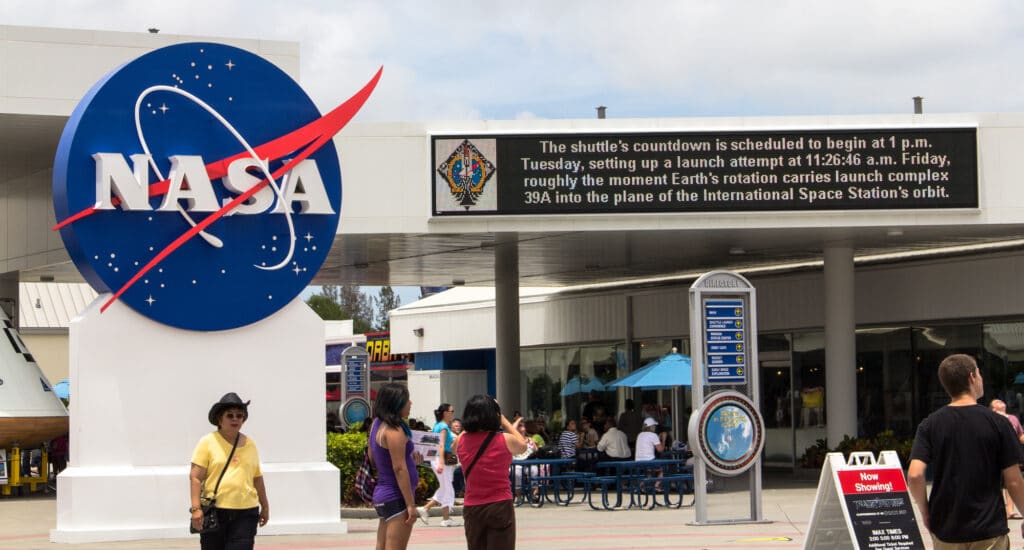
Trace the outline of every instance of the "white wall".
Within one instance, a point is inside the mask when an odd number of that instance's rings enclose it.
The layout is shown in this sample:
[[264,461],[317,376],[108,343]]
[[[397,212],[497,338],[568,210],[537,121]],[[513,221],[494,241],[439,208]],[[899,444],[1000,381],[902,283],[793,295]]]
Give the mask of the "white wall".
[[[859,326],[962,319],[1024,316],[1024,285],[1019,284],[1024,268],[1024,251],[977,256],[939,259],[896,265],[859,266],[856,270],[856,322]],[[524,298],[520,313],[521,339],[523,347],[625,340],[625,291],[585,295],[553,293],[544,298]],[[392,316],[392,350],[397,353],[494,348],[494,301],[439,308],[420,308]],[[818,271],[750,279],[757,290],[758,328],[762,333],[824,327],[823,275]],[[634,339],[688,337],[688,282],[675,287],[635,292],[633,297]],[[416,326],[424,326],[424,337],[415,340],[416,349],[408,348],[408,339],[398,337]],[[469,335],[452,335],[452,327],[473,327]],[[460,346],[466,336],[472,345]]]

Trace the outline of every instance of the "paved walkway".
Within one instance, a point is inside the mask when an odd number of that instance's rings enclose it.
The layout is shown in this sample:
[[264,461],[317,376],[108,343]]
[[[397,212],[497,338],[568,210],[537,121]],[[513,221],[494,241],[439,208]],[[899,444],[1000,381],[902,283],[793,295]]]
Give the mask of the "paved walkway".
[[[766,480],[763,501],[765,515],[773,523],[697,527],[686,524],[694,519],[694,509],[671,510],[593,511],[586,505],[575,504],[568,507],[545,506],[541,508],[517,508],[518,548],[543,550],[576,548],[599,549],[642,548],[650,550],[688,548],[711,549],[796,549],[802,547],[816,490],[814,481],[775,476]],[[68,545],[49,543],[48,532],[55,524],[56,500],[50,495],[0,499],[0,550],[47,549],[195,549],[199,546],[197,537],[176,539]],[[348,523],[349,533],[341,536],[258,536],[256,549],[268,550],[373,548],[377,520],[345,518],[344,510],[341,515]],[[452,550],[466,547],[462,528],[440,528],[440,518],[432,518],[431,525],[416,524],[409,548]],[[747,493],[721,491],[709,495],[709,519],[750,515]],[[1010,527],[1013,547],[1021,547],[1020,522],[1015,520]],[[183,531],[187,519],[183,516]]]

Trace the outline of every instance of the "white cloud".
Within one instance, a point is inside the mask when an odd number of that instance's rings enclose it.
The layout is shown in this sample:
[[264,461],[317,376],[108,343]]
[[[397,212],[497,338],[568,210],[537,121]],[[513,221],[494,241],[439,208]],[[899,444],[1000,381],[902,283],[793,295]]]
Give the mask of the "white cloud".
[[0,19],[4,24],[90,28],[141,32],[152,25],[167,33],[292,40],[301,42],[301,81],[323,110],[335,106],[361,86],[383,65],[385,75],[360,120],[504,118],[593,118],[595,105],[607,104],[609,117],[706,116],[909,112],[913,95],[925,95],[927,111],[1024,111],[1024,79],[1015,68],[1024,47],[1024,5],[1012,0],[980,0],[968,3],[945,0],[777,1],[732,0],[698,1],[524,0],[516,3],[468,1],[353,1],[181,0],[169,2],[7,0],[0,5]]

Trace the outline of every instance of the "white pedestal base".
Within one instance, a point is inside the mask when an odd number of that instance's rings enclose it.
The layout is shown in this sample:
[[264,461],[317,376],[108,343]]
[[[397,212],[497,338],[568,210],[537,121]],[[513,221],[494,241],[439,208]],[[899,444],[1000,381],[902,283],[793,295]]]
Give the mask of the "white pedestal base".
[[70,466],[58,477],[57,526],[49,533],[52,542],[74,543],[188,537],[188,465],[194,445],[202,435],[215,429],[206,419],[210,406],[230,390],[251,401],[250,417],[243,429],[258,446],[272,517],[259,534],[344,534],[348,528],[340,519],[339,472],[326,459],[324,420],[323,322],[298,299],[262,322],[235,330],[208,333],[179,330],[156,323],[117,303],[100,316],[98,307],[107,297],[102,295],[71,326],[70,358],[71,402]]

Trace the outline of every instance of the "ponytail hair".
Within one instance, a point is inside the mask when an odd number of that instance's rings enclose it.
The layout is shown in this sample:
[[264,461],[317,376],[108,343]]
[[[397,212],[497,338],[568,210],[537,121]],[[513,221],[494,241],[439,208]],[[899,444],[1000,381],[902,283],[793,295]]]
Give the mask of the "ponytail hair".
[[445,412],[447,412],[449,408],[452,408],[452,405],[448,403],[442,403],[434,412],[436,421],[441,421],[444,417]]

